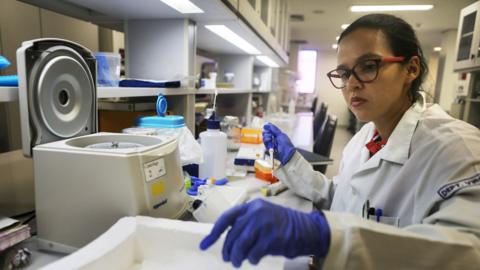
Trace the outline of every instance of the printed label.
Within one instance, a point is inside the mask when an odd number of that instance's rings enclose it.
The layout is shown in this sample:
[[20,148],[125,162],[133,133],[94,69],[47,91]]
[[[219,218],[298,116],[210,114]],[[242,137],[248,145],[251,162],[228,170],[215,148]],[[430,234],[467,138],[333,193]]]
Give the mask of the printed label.
[[146,163],[144,163],[144,167],[145,181],[149,182],[162,176],[166,174],[165,160],[162,158]]
[[454,195],[456,192],[462,189],[470,186],[479,185],[480,183],[480,174],[478,174],[472,177],[442,186],[437,192],[443,199],[447,199]]

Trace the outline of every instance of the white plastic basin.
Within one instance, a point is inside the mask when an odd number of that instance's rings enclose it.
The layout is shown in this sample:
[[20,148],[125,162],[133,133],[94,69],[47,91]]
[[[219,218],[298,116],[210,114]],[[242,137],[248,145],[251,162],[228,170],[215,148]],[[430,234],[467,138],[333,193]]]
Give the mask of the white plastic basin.
[[[199,244],[203,237],[209,233],[213,225],[209,224],[165,219],[137,216],[139,217],[126,217],[121,219],[102,235],[81,249],[43,268],[44,270],[87,269],[235,269],[231,264],[222,261],[221,252],[225,234],[207,251],[199,250]],[[284,261],[282,257],[269,256],[262,259],[259,264],[255,266],[246,261],[242,265],[241,269],[282,269]]]

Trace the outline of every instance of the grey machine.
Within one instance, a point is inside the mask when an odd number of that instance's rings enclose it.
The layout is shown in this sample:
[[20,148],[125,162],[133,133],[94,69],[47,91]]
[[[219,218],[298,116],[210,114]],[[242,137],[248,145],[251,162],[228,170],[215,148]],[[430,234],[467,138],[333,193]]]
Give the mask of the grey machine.
[[89,50],[76,43],[59,39],[38,39],[24,42],[17,52],[17,61],[19,81],[19,95],[23,152],[26,157],[33,157],[35,190],[35,204],[37,220],[37,232],[40,248],[60,252],[72,252],[88,243],[104,232],[120,218],[125,216],[146,215],[156,217],[179,218],[187,210],[188,200],[184,185],[177,140],[172,138],[112,133],[97,133],[97,113],[96,64],[95,59]]

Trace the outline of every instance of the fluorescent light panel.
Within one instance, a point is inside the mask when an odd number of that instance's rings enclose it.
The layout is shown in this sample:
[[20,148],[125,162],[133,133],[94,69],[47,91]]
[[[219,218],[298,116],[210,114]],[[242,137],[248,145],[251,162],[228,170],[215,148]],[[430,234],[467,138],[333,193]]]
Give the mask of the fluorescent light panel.
[[190,13],[204,13],[204,11],[188,0],[161,0],[162,2],[181,13],[185,14]]
[[355,5],[350,7],[351,12],[368,12],[389,11],[422,11],[431,10],[433,7],[433,5]]
[[347,28],[350,24],[342,24],[341,27],[343,30]]
[[333,44],[332,47],[333,49],[337,49],[338,48],[338,44]]
[[274,68],[278,68],[279,66],[278,64],[269,57],[264,55],[263,55],[256,56],[257,59],[268,66]]
[[442,49],[442,47],[434,47],[433,50],[437,52],[441,51]]
[[260,51],[241,37],[224,25],[205,25],[206,28],[219,36],[237,47],[249,54],[260,54]]

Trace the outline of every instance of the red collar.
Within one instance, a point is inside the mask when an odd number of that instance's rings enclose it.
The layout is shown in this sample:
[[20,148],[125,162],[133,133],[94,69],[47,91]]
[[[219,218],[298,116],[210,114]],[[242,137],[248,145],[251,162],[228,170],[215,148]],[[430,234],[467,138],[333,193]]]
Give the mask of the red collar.
[[381,138],[381,137],[377,130],[375,130],[372,139],[364,146],[366,146],[370,153],[370,157],[371,157],[384,147],[383,146],[387,143],[387,140]]

